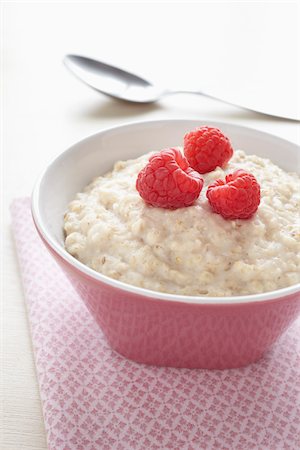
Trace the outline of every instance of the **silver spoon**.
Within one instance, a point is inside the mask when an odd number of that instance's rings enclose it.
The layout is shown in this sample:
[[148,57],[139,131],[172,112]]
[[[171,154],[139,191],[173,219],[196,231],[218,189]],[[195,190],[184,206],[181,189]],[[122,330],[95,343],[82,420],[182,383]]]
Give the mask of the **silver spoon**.
[[[138,76],[103,62],[82,56],[76,55],[66,55],[64,58],[64,64],[77,78],[95,90],[114,98],[136,103],[152,103],[157,101],[161,98],[168,95],[180,93],[186,93],[199,94],[210,98],[215,99],[234,106],[240,106],[227,100],[221,99],[206,93],[198,91],[175,90],[171,90],[157,86],[146,80]],[[285,112],[279,114],[267,112],[263,110],[258,110],[243,106],[242,107],[244,109],[269,115],[279,117],[295,120],[299,120],[300,118]]]

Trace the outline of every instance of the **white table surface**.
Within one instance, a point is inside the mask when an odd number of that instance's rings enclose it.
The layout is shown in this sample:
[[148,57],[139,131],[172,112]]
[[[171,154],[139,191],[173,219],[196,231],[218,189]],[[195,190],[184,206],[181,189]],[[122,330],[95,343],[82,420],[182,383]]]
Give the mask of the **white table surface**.
[[297,88],[299,94],[299,37],[296,30],[297,2],[219,2],[215,3],[133,2],[106,3],[98,2],[1,2],[3,37],[2,65],[3,157],[3,254],[2,336],[1,363],[2,415],[0,448],[4,450],[41,450],[46,448],[46,442],[26,311],[13,239],[10,228],[9,205],[14,197],[30,195],[35,179],[48,161],[75,141],[106,127],[136,120],[167,118],[193,118],[228,121],[269,132],[300,144],[299,123],[255,114],[195,95],[178,95],[166,98],[158,104],[140,106],[116,102],[90,90],[70,75],[61,63],[63,55],[67,53],[84,54],[123,66],[167,85],[194,86],[199,89],[213,89],[236,94],[241,99],[261,100],[264,95],[278,104],[289,101],[295,105]]

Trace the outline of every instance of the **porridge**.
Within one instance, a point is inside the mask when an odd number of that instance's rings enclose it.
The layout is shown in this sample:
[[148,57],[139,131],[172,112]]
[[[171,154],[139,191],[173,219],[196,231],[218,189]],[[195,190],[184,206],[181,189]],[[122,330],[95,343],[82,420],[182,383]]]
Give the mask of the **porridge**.
[[[224,169],[219,167],[202,175],[204,185],[200,195],[193,205],[173,210],[150,206],[141,198],[136,188],[137,175],[147,164],[152,152],[133,160],[116,162],[112,172],[94,179],[69,205],[64,219],[65,247],[69,253],[91,268],[107,276],[129,284],[153,290],[174,294],[204,296],[225,296],[255,294],[282,288],[300,282],[300,179],[298,175],[285,172],[268,160],[236,150]],[[220,215],[212,212],[205,194],[209,184],[239,169],[245,169],[255,176],[261,187],[261,198],[258,210],[249,220],[226,220]]]

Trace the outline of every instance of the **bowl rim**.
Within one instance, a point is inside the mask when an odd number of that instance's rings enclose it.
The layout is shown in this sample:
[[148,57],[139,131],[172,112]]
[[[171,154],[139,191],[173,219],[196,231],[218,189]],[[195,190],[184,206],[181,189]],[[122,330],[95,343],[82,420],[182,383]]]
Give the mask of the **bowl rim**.
[[139,287],[122,282],[95,271],[79,261],[66,251],[64,247],[57,243],[45,226],[39,210],[39,206],[40,190],[44,177],[52,165],[74,150],[77,145],[86,143],[91,139],[104,134],[119,130],[138,126],[139,127],[164,123],[189,122],[196,122],[200,124],[203,122],[208,125],[219,126],[231,126],[242,131],[254,132],[283,143],[283,144],[293,146],[300,150],[300,148],[297,144],[272,134],[252,128],[228,122],[207,120],[201,118],[189,119],[177,119],[163,119],[132,121],[106,128],[95,133],[90,134],[82,139],[73,143],[65,150],[53,158],[46,166],[40,174],[34,185],[31,197],[31,210],[34,223],[40,236],[45,242],[66,264],[71,266],[95,282],[99,281],[111,287],[133,294],[145,297],[149,299],[180,303],[199,305],[233,305],[265,302],[289,296],[300,292],[300,283],[295,284],[288,287],[272,291],[256,294],[217,297],[199,296],[194,296],[171,294]]

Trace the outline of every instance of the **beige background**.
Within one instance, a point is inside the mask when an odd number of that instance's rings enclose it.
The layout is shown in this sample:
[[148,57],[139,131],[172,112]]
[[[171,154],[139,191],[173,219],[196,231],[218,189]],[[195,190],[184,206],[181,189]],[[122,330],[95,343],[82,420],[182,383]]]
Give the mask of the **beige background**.
[[1,357],[2,418],[0,447],[4,450],[41,450],[46,448],[45,435],[26,313],[13,240],[11,234],[8,207],[13,197],[29,195],[35,179],[47,162],[75,141],[108,126],[135,120],[165,118],[191,118],[225,120],[270,132],[300,144],[299,124],[259,115],[194,95],[180,95],[167,98],[156,105],[141,106],[119,103],[97,94],[80,83],[65,70],[61,61],[65,53],[76,53],[90,55],[135,71],[168,86],[189,87],[213,90],[235,95],[239,101],[267,101],[276,105],[290,102],[291,107],[296,106],[299,75],[299,37],[296,30],[297,2],[196,2],[191,3],[157,2],[148,3],[56,2],[1,2],[2,27],[2,116],[3,133],[2,137],[3,199],[2,209],[3,229],[3,275]]

